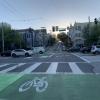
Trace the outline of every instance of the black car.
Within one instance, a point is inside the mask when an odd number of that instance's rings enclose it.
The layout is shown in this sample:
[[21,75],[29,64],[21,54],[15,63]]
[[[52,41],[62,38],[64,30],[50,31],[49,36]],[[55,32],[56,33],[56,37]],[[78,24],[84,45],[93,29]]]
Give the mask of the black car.
[[78,47],[72,47],[67,50],[69,52],[79,52],[80,50],[80,48]]
[[9,50],[7,51],[1,52],[1,56],[11,56],[11,50]]
[[79,50],[83,53],[87,53],[91,52],[91,47],[84,47]]

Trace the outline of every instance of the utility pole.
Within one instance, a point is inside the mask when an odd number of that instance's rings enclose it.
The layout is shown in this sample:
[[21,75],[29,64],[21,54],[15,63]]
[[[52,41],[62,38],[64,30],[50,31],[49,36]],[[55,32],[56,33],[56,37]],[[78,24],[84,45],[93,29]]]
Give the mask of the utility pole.
[[4,52],[4,32],[3,25],[3,21],[2,23],[2,52]]
[[20,50],[22,47],[21,42],[21,38],[20,41]]
[[88,33],[90,34],[90,20],[90,16],[88,18],[89,22],[88,29],[89,27],[88,31],[89,31]]

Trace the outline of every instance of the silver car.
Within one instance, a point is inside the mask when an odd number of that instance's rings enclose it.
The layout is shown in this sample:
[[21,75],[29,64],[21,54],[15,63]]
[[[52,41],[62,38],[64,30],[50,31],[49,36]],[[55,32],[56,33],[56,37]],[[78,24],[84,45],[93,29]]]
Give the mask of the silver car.
[[12,51],[11,54],[12,57],[20,56],[24,56],[29,57],[27,56],[32,56],[33,53],[32,50],[29,50],[27,51],[23,49],[16,49]]
[[42,54],[45,52],[45,48],[41,46],[42,47],[34,47],[32,48],[33,52],[33,53],[37,53]]
[[94,45],[96,46],[92,46],[91,53],[96,54],[100,53],[100,45]]

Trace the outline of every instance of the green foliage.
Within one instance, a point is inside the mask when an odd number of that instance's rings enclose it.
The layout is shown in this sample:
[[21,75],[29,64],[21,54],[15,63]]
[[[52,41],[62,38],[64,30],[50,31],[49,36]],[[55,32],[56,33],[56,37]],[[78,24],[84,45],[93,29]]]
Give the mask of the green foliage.
[[70,37],[65,33],[61,33],[57,35],[57,38],[64,43],[65,46],[69,46],[72,45],[72,42]]
[[[8,23],[8,26],[5,22],[3,25],[4,39],[5,46],[5,50],[9,49],[13,49],[17,47],[20,47],[20,41],[22,41],[20,34],[18,33],[14,30],[13,31]],[[2,26],[0,26],[0,47],[2,50]]]
[[53,46],[56,42],[56,38],[54,36],[50,35],[49,34],[48,45],[49,46]]
[[89,28],[88,24],[84,29],[83,32],[83,36],[85,40],[85,45],[91,45],[95,43],[99,43],[98,42],[100,38],[100,25],[95,25]]

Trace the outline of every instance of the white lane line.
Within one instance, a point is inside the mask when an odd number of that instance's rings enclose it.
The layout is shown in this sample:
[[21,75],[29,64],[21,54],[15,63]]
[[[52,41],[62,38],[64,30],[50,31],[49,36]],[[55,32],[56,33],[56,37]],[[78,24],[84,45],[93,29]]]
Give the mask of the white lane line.
[[23,59],[29,59],[33,57],[27,57]]
[[52,54],[48,57],[51,57],[55,55],[56,54]]
[[10,59],[12,57],[0,57],[0,59]]
[[[29,62],[29,64],[38,63],[56,63],[54,62],[50,62],[52,61],[48,62],[49,61],[45,62],[47,61],[44,61],[40,62]],[[58,63],[72,63],[70,62],[66,62],[58,61],[60,62],[55,62]],[[76,63],[88,63],[86,62],[73,62]],[[15,63],[10,63],[13,64],[17,64]]]
[[4,70],[0,71],[0,73],[7,73],[7,72],[12,70],[18,67],[25,65],[27,63],[19,63],[19,64],[11,67]]
[[55,55],[53,54],[46,56],[42,56],[39,58],[50,58]]
[[38,57],[41,58],[48,58],[50,56],[40,56],[42,57]]
[[34,70],[41,64],[43,63],[36,63],[32,65],[26,69],[22,72],[21,73],[25,74],[29,74],[30,73]]
[[69,65],[71,69],[73,74],[84,74],[79,68],[76,64],[77,63],[72,63],[74,62],[70,63],[69,64]]
[[10,64],[2,64],[1,66],[0,64],[0,68],[3,67],[4,67]]
[[46,73],[49,74],[56,74],[57,66],[58,66],[58,62],[55,62],[51,63],[51,64],[48,69]]
[[90,61],[76,54],[72,53],[72,55],[76,56],[85,61],[88,63],[90,63]]

